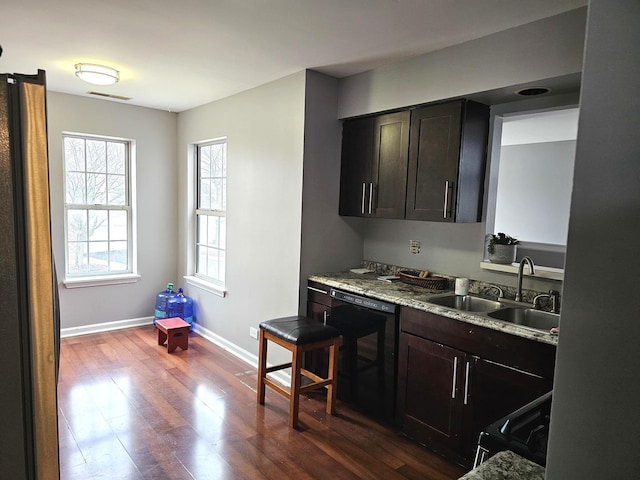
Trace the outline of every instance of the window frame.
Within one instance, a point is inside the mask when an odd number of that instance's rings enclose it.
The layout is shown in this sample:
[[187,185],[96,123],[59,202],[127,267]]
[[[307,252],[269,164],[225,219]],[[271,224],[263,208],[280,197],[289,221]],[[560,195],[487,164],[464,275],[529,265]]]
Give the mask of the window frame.
[[[215,287],[220,287],[223,297],[226,293],[225,289],[227,269],[226,221],[227,215],[227,190],[228,168],[228,142],[226,137],[222,137],[193,144],[195,164],[195,183],[194,216],[195,220],[194,231],[194,239],[193,276],[200,281]],[[224,145],[223,175],[219,177],[223,183],[222,191],[223,195],[222,204],[224,209],[205,208],[201,208],[201,191],[202,187],[201,168],[201,150],[212,145]],[[224,239],[220,235],[218,230],[217,246],[209,244],[204,244],[200,240],[200,216],[223,218],[225,222]],[[208,274],[210,272],[204,272],[200,271],[200,255],[201,247],[214,249],[219,252],[223,252],[224,258],[222,269],[222,276],[215,277]]]
[[[69,288],[136,282],[139,277],[137,270],[136,216],[135,201],[135,143],[133,139],[75,132],[62,132],[63,193],[64,217],[64,242],[65,274],[64,285]],[[85,143],[85,149],[87,141],[102,141],[107,143],[115,143],[124,145],[124,181],[125,199],[123,205],[119,205],[79,203],[68,203],[67,199],[68,179],[66,148],[66,138],[82,139]],[[127,252],[127,269],[112,271],[91,271],[79,273],[71,273],[69,267],[69,214],[70,210],[84,210],[88,212],[92,210],[109,211],[125,211],[127,216],[126,234]],[[87,175],[88,171],[85,163],[83,172]],[[92,240],[86,239],[88,245]]]

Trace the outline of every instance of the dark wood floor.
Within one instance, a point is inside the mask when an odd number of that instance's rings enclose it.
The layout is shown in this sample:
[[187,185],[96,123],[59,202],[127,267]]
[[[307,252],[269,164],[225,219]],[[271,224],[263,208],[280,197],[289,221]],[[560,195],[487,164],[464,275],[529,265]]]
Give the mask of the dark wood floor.
[[189,350],[169,354],[157,344],[154,328],[149,326],[63,339],[61,347],[61,365],[59,387],[59,423],[61,480],[116,479],[421,479],[443,480],[458,479],[464,472],[397,433],[370,420],[339,402],[337,416],[326,416],[322,397],[302,397],[299,430],[291,430],[287,424],[288,403],[283,397],[268,389],[265,408],[256,405],[256,370],[196,334],[190,334]]

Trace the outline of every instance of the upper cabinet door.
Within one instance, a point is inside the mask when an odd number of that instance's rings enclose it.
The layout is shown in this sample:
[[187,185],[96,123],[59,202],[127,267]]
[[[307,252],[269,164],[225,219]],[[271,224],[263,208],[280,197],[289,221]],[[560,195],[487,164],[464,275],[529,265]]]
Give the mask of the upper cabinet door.
[[488,107],[474,102],[460,100],[447,103],[423,107],[412,112],[411,123],[407,194],[406,219],[448,222],[477,222],[481,220],[484,175],[488,129]]
[[343,123],[342,151],[341,166],[339,214],[346,216],[363,216],[368,215],[369,209],[371,177],[371,165],[373,154],[373,144],[374,124],[372,116],[353,120],[348,120]]
[[373,191],[372,196],[373,203],[372,216],[380,218],[387,218],[400,219],[404,218],[406,197],[407,167],[408,159],[410,112],[406,111],[396,113],[381,115],[374,118],[374,140],[372,178]]
[[461,113],[461,102],[457,102],[425,107],[412,111],[412,118],[408,182],[407,219],[453,222],[454,216],[455,194],[457,190],[457,176],[460,145]]

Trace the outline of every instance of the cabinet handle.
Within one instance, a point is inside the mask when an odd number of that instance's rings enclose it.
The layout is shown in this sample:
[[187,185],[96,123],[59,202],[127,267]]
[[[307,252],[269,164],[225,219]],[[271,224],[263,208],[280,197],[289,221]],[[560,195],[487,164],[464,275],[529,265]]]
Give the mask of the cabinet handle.
[[325,311],[327,310],[323,311],[323,322],[326,326],[327,320],[327,311]]
[[316,288],[309,286],[308,285],[307,289],[316,292],[321,293],[327,295],[328,295],[328,291],[325,291],[321,289]]
[[372,210],[373,192],[373,183],[370,183],[369,198],[369,210],[368,212],[370,216],[372,214]]
[[448,197],[449,187],[449,180],[445,181],[444,200],[443,214],[443,218],[447,218]]
[[468,396],[469,378],[470,366],[470,362],[466,362],[465,377],[465,386],[464,401],[464,405],[468,405]]
[[451,398],[454,399],[456,398],[456,389],[457,371],[458,357],[454,357],[453,377],[452,382],[452,391]]
[[361,209],[361,214],[364,215],[365,213],[365,204],[366,188],[366,184],[364,181],[362,184]]

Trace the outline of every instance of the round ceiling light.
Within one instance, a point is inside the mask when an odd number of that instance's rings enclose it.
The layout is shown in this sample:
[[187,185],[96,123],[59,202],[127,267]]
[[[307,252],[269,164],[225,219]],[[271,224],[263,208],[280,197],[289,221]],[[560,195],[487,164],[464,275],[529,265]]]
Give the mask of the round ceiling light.
[[115,69],[107,66],[85,63],[79,63],[75,65],[76,72],[75,73],[77,77],[89,83],[97,85],[109,85],[117,83],[119,80],[119,72]]

